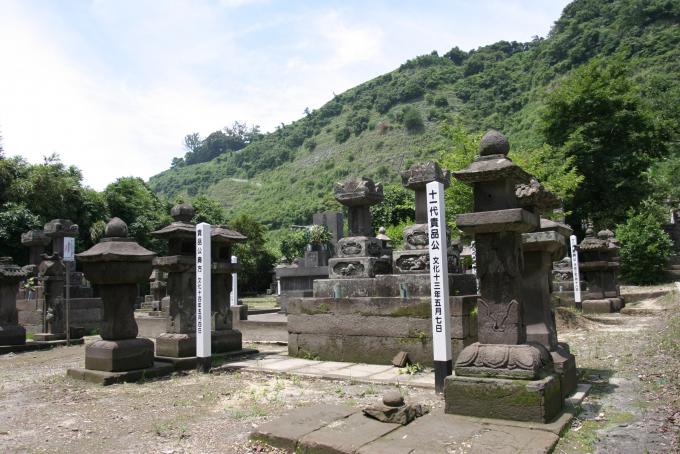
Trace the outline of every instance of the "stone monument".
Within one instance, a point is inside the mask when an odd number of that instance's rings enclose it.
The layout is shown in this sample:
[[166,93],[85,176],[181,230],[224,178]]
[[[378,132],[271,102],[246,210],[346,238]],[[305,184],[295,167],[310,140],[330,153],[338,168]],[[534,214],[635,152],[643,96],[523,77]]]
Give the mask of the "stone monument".
[[621,295],[618,283],[618,271],[620,266],[618,257],[619,243],[609,229],[602,230],[595,235],[591,225],[586,229],[586,236],[579,245],[579,270],[586,287],[583,296],[582,307],[583,313],[603,313],[618,312],[624,305],[624,301]]
[[[178,367],[193,368],[196,354],[195,275],[196,258],[195,241],[195,226],[191,221],[195,214],[194,208],[189,204],[174,205],[171,212],[174,221],[169,225],[151,234],[156,237],[168,241],[168,255],[154,259],[154,267],[168,274],[167,281],[168,314],[166,332],[156,338],[156,355],[159,360],[170,361]],[[213,354],[241,350],[241,333],[232,328],[232,318],[229,305],[229,295],[231,288],[231,272],[237,270],[238,264],[231,264],[231,244],[247,240],[240,233],[218,226],[212,229],[212,305],[213,317],[212,350]]]
[[25,246],[29,248],[29,265],[38,266],[42,259],[42,255],[45,251],[46,247],[50,244],[51,240],[46,234],[44,230],[29,230],[29,231],[21,234],[21,243]]
[[134,316],[134,309],[139,289],[139,284],[147,280],[152,270],[152,261],[156,254],[142,247],[128,236],[128,227],[120,218],[112,218],[106,226],[104,237],[100,242],[86,251],[76,255],[77,260],[81,262],[87,279],[97,285],[103,301],[104,311],[100,334],[102,339],[86,346],[85,353],[85,369],[69,369],[67,373],[72,377],[104,384],[108,384],[119,381],[132,381],[171,372],[172,366],[154,365],[154,346],[151,340],[137,337],[138,331]]
[[43,254],[41,262],[38,267],[38,276],[43,288],[44,301],[43,302],[42,332],[34,334],[33,339],[37,342],[43,342],[58,341],[66,339],[65,312],[63,295],[64,291],[65,277],[66,269],[60,255],[56,253],[51,255]]
[[474,212],[458,215],[456,220],[459,229],[474,236],[477,259],[477,273],[480,284],[480,297],[478,301],[478,342],[464,348],[455,362],[455,376],[447,377],[445,385],[445,411],[451,414],[542,422],[549,422],[561,411],[563,401],[559,377],[555,372],[551,355],[543,344],[536,342],[527,342],[527,332],[524,320],[525,305],[541,307],[541,302],[524,301],[522,235],[540,228],[539,216],[531,210],[531,206],[548,195],[531,183],[531,176],[507,158],[509,143],[501,133],[491,130],[480,141],[480,154],[467,168],[453,173],[456,178],[473,187]]
[[[313,297],[290,298],[288,308],[288,346],[290,356],[318,356],[321,360],[390,364],[397,353],[406,352],[411,361],[431,366],[433,362],[430,276],[426,266],[418,272],[392,274],[391,258],[393,253],[384,239],[375,238],[368,207],[383,200],[382,187],[367,178],[352,178],[334,186],[335,198],[349,208],[349,236],[338,241],[337,256],[329,261],[330,278],[314,280]],[[449,274],[452,352],[455,358],[462,348],[475,341],[475,276],[459,274]],[[420,256],[424,252],[427,261],[427,249],[415,251]],[[427,247],[427,231],[424,243]]]
[[[430,161],[422,164],[415,164],[401,174],[402,186],[415,191],[415,224],[404,229],[404,250],[393,252],[393,261],[395,273],[400,274],[420,274],[429,273],[428,232],[428,211],[426,196],[426,185],[430,182],[437,181],[443,184],[446,189],[450,184],[450,172],[442,169],[436,162]],[[454,257],[457,263],[458,256]]]
[[381,242],[375,237],[369,207],[383,201],[384,197],[381,184],[375,184],[370,178],[352,178],[344,182],[335,184],[334,191],[336,200],[347,207],[349,212],[348,217],[349,228],[348,237],[339,240],[335,258],[329,260],[329,277],[342,279],[363,277],[371,278],[379,274],[389,274],[391,270],[390,261],[382,257],[383,251]]
[[12,262],[11,257],[0,257],[0,346],[15,345],[24,345],[26,342],[26,330],[18,324],[18,315],[16,305],[16,297],[19,287],[19,282],[24,279],[29,275],[29,271],[20,268]]

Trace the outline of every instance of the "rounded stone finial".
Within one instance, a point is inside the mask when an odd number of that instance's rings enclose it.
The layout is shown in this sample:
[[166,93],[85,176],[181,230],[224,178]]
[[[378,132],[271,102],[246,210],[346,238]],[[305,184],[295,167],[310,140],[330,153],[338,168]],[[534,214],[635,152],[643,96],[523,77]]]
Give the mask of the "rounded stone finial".
[[384,235],[386,232],[386,231],[385,227],[380,227],[379,230],[379,234],[380,234]]
[[507,155],[509,151],[510,147],[508,140],[501,132],[494,130],[490,130],[481,139],[479,147],[479,152],[481,156],[498,155]]
[[609,239],[614,237],[614,233],[611,230],[607,229],[603,229],[597,233],[597,237],[601,239]]
[[404,400],[402,395],[397,391],[389,391],[384,394],[383,399],[383,404],[390,407],[399,407],[404,405]]
[[108,238],[115,237],[122,237],[124,238],[128,236],[128,227],[126,223],[118,217],[114,217],[106,225],[104,237]]
[[182,203],[176,205],[172,207],[171,211],[171,215],[175,221],[182,222],[190,222],[195,215],[195,209],[191,204],[187,203]]

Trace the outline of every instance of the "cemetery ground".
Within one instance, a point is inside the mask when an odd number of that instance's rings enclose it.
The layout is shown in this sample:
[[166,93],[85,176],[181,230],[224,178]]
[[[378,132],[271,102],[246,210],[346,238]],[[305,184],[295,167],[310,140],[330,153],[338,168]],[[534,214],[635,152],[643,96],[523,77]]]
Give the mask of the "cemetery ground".
[[[145,452],[156,453],[211,452],[219,453],[278,452],[275,448],[249,441],[248,434],[254,427],[282,416],[296,408],[324,403],[360,407],[378,402],[384,393],[394,386],[230,370],[219,364],[211,374],[180,373],[165,379],[104,387],[66,378],[65,369],[83,365],[84,346],[72,346],[0,357],[0,452]],[[665,296],[628,305],[624,314],[610,314],[587,318],[574,311],[560,309],[557,315],[560,340],[568,342],[576,355],[582,381],[593,386],[577,417],[566,428],[553,452],[671,452],[679,450],[680,404],[680,293],[675,290]],[[408,403],[420,403],[435,408],[443,406],[443,399],[430,389],[400,387]],[[266,344],[251,345],[263,352],[281,352],[285,347]],[[466,446],[449,447],[449,452],[466,452]]]

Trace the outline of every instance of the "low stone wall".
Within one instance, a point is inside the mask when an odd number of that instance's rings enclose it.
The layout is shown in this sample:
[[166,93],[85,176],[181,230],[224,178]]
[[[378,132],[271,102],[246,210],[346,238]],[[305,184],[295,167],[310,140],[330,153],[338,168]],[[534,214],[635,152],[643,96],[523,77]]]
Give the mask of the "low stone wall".
[[[70,319],[70,325],[74,327],[82,327],[88,332],[99,329],[103,314],[103,306],[100,298],[71,298],[70,303],[69,317]],[[26,300],[26,299],[17,300],[18,319],[19,324],[23,326],[28,333],[42,332],[43,300],[39,299]]]
[[[310,356],[323,360],[357,362],[376,364],[390,364],[394,356],[401,351],[408,352],[411,360],[431,367],[433,361],[432,346],[432,329],[430,297],[403,298],[395,297],[368,297],[332,298],[317,297],[290,300],[288,308],[288,331],[289,355],[301,357]],[[477,327],[476,314],[477,296],[450,296],[451,322],[451,338],[454,362],[463,347],[477,341]]]

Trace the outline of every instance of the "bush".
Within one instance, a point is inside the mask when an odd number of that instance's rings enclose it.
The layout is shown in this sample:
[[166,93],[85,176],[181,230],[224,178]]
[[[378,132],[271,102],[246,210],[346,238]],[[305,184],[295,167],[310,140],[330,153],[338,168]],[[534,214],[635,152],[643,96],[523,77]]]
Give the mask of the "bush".
[[337,143],[344,143],[350,137],[351,133],[350,129],[346,127],[344,127],[336,132],[335,139]]
[[424,125],[422,117],[419,111],[410,106],[405,108],[403,112],[403,122],[404,126],[409,133],[413,133],[422,131],[424,129]]
[[624,280],[633,284],[651,284],[659,282],[662,278],[665,264],[672,251],[672,242],[661,226],[658,220],[650,213],[640,213],[628,219],[626,223],[618,225],[616,231],[617,237],[621,242],[620,256],[621,262],[621,274]]

